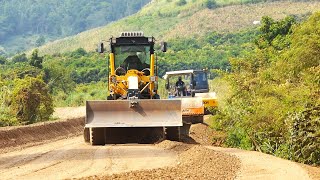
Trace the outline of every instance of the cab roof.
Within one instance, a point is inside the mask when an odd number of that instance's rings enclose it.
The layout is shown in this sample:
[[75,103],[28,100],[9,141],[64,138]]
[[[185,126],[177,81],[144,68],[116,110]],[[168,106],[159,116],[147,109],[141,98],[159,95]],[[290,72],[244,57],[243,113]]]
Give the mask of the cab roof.
[[170,71],[166,72],[166,74],[162,77],[165,79],[166,79],[171,76],[175,75],[179,75],[192,74],[196,72],[206,72],[203,70],[181,70],[177,71]]

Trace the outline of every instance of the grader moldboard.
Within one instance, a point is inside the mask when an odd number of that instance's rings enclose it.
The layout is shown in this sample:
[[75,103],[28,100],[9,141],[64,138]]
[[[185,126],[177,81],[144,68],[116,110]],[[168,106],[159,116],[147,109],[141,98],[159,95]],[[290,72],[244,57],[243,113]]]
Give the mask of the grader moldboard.
[[[155,39],[152,37],[145,37],[142,32],[122,32],[120,37],[110,38],[109,67],[110,67],[109,76],[109,95],[106,100],[86,101],[86,113],[84,133],[84,137],[85,141],[94,145],[99,145],[123,143],[150,143],[159,140],[160,135],[170,140],[179,141],[183,125],[182,119],[181,100],[167,100],[161,99],[157,93],[157,80],[155,50],[154,51]],[[98,50],[99,53],[104,53],[104,43],[99,43]],[[161,42],[161,50],[166,53],[166,42]]]

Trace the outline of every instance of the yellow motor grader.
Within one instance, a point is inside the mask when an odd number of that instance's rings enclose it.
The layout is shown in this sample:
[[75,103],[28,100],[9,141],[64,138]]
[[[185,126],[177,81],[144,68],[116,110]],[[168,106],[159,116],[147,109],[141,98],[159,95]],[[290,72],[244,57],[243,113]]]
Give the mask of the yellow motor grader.
[[[180,140],[180,129],[183,125],[182,121],[181,100],[164,100],[160,98],[157,92],[157,84],[158,79],[154,46],[156,40],[152,37],[145,37],[142,32],[124,32],[118,37],[112,37],[109,41],[110,45],[109,58],[109,81],[108,86],[110,95],[104,100],[86,101],[86,115],[84,133],[85,142],[89,142],[93,145],[101,145],[113,143],[148,143],[159,138],[163,133],[168,140]],[[98,50],[99,54],[105,51],[104,43],[99,43]],[[161,51],[166,52],[166,42],[161,42]]]

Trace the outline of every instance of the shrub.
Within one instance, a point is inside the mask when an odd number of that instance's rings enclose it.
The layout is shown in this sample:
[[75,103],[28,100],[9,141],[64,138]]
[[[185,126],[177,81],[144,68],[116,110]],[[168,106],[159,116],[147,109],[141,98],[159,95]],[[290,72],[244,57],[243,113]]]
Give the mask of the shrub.
[[32,53],[32,55],[29,62],[30,65],[36,67],[40,69],[42,69],[42,67],[43,57],[40,57],[38,54],[38,49],[35,49]]
[[187,4],[186,0],[178,0],[176,3],[176,5],[181,6],[185,5],[186,4]]
[[6,62],[6,58],[0,55],[0,64],[5,64]]
[[30,124],[36,122],[48,120],[53,112],[53,102],[50,94],[46,85],[40,77],[35,78],[33,77],[27,77],[23,79],[15,79],[15,86],[13,90],[12,97],[12,103],[10,107],[11,110],[21,124]]
[[320,127],[320,105],[307,109],[299,113],[294,114],[288,118],[289,124],[291,125],[290,132],[290,137],[289,141],[290,143],[291,159],[303,163],[320,165],[320,129],[316,127]]
[[16,55],[12,58],[12,62],[16,63],[21,62],[27,62],[28,60],[28,58],[27,58],[25,53],[23,53],[21,54]]
[[205,2],[205,6],[209,9],[213,9],[218,7],[218,6],[215,0],[206,0]]

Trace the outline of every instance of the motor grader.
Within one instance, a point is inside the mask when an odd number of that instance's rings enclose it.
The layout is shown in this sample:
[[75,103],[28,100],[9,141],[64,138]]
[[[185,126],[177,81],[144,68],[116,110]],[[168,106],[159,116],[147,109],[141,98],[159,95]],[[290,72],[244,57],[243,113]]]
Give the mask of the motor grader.
[[[163,78],[166,80],[166,88],[168,92],[168,99],[181,99],[182,103],[182,107],[183,123],[203,123],[203,117],[205,114],[209,114],[209,109],[217,106],[217,100],[216,96],[214,92],[209,92],[209,87],[207,74],[207,70],[182,70],[178,71],[170,71],[165,74]],[[179,88],[178,81],[183,81],[183,86]]]
[[[174,140],[180,140],[180,129],[183,125],[182,121],[181,100],[176,100],[160,99],[157,90],[158,79],[156,70],[157,66],[154,47],[155,45],[155,38],[151,37],[145,37],[142,32],[124,32],[118,37],[112,37],[109,41],[109,60],[107,61],[109,65],[109,81],[108,85],[109,95],[106,100],[102,100],[86,101],[86,113],[84,133],[85,142],[89,142],[93,145],[102,145],[112,143],[144,143],[153,138],[155,132],[163,133],[167,139]],[[105,53],[104,43],[100,43],[98,47],[98,53]],[[161,51],[166,52],[166,42],[161,42]]]

